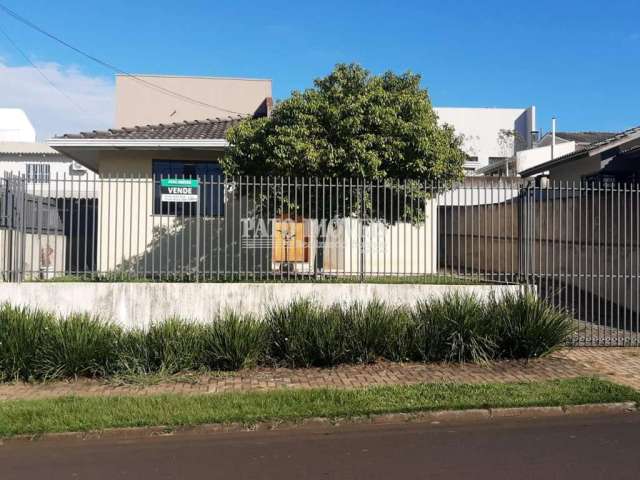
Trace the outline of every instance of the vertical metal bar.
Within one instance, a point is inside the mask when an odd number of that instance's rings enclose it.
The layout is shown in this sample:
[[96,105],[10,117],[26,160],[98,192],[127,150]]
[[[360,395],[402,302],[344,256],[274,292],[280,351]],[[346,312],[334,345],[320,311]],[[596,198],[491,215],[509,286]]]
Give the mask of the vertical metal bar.
[[[131,264],[132,260],[133,220],[133,189],[134,173],[132,172],[128,177],[128,182],[125,178],[125,187],[127,182],[129,186],[129,202],[123,202],[123,219],[126,218],[125,213],[126,215],[125,205],[128,205],[129,223],[128,255],[124,263],[127,267],[126,277],[130,280],[132,271]],[[124,229],[123,227],[123,256],[124,254]],[[125,200],[126,198],[126,192],[125,194]]]
[[620,294],[620,278],[621,270],[620,266],[621,256],[620,250],[621,250],[621,194],[621,185],[618,181],[616,185],[617,189],[617,196],[618,200],[617,205],[617,231],[616,254],[616,318],[616,345],[620,346],[621,315]]
[[215,242],[216,248],[216,280],[220,281],[221,265],[220,256],[222,249],[222,244],[224,244],[225,254],[223,280],[226,275],[226,229],[228,212],[226,206],[226,179],[223,185],[219,173],[216,177],[217,182],[216,183],[215,195],[217,195],[216,206],[217,204],[216,221],[217,228],[216,231],[216,238]]

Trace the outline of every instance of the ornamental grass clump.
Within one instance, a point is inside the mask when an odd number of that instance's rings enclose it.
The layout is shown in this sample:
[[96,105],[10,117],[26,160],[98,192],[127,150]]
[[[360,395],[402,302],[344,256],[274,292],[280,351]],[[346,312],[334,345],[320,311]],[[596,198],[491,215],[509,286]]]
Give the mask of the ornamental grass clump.
[[291,367],[330,367],[342,364],[370,363],[382,359],[392,361],[411,361],[484,362],[494,359],[522,359],[542,356],[566,343],[575,331],[575,322],[566,311],[555,308],[531,293],[512,293],[483,300],[467,295],[451,294],[438,299],[420,300],[413,306],[393,306],[379,300],[322,306],[308,299],[303,299],[269,309],[262,318],[229,311],[207,323],[201,324],[173,317],[151,324],[149,328],[125,330],[113,324],[85,314],[75,314],[62,317],[36,310],[0,305],[0,381],[139,374],[172,373],[205,370],[236,370],[261,365],[271,365]]
[[267,335],[269,359],[276,364],[291,367],[324,367],[333,366],[348,360],[348,328],[342,320],[339,310],[332,308],[324,308],[309,299],[296,300],[285,306],[279,306],[269,309],[265,317]]
[[562,309],[553,306],[530,292],[515,294],[509,293],[498,298],[492,298],[488,305],[489,317],[494,324],[497,354],[500,358],[519,359],[539,357],[547,354],[555,350],[570,340],[576,329],[575,322],[569,313]]
[[266,332],[265,325],[254,317],[249,315],[243,316],[234,312],[225,312],[220,318],[205,327],[203,342],[204,361],[207,367],[216,370],[236,370],[253,367],[264,360],[266,352]]
[[496,349],[496,345],[492,323],[488,320],[486,307],[485,303],[469,295],[452,294],[439,299],[434,299],[427,301],[419,301],[412,312],[413,324],[413,357],[417,360],[423,361],[486,362],[492,358]]
[[40,366],[43,359],[42,345],[54,323],[55,319],[54,315],[33,309],[16,307],[5,304],[0,306],[0,380],[6,381],[13,380],[27,380],[41,378]]
[[178,318],[169,318],[159,323],[152,324],[143,336],[138,333],[134,333],[134,338],[144,338],[144,345],[140,345],[140,352],[142,356],[138,360],[147,362],[147,371],[170,373],[174,373],[191,370],[197,370],[205,366],[205,344],[204,340],[206,331],[205,326]]
[[407,308],[391,306],[379,300],[375,299],[369,302],[357,302],[347,305],[336,305],[332,308],[333,314],[338,316],[344,327],[348,340],[347,353],[350,363],[370,363],[382,358],[394,361],[406,360],[409,353],[409,313]]
[[103,321],[99,318],[85,314],[72,314],[52,322],[45,334],[40,337],[40,344],[41,353],[38,363],[38,373],[40,377],[49,379],[75,377],[81,376],[90,377],[102,377],[117,372],[119,349],[119,341],[122,335],[122,330],[116,325]]

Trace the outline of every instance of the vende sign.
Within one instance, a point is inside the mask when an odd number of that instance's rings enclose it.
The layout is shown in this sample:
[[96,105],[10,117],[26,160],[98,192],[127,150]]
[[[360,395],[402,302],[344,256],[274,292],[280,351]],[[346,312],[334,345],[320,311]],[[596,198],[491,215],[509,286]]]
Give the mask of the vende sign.
[[160,184],[162,202],[198,202],[198,195],[199,183],[197,179],[161,179]]

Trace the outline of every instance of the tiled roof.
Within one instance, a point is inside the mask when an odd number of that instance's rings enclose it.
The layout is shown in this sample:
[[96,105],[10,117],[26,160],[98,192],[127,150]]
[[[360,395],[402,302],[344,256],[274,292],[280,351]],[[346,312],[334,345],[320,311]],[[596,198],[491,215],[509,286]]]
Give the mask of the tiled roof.
[[127,140],[192,139],[196,140],[219,139],[224,139],[227,131],[242,120],[250,117],[237,116],[237,117],[220,118],[179,122],[178,123],[138,126],[102,131],[83,132],[76,134],[66,134],[57,138],[68,139],[112,139]]
[[593,151],[607,146],[623,140],[623,144],[628,141],[633,141],[640,138],[640,126],[638,126],[613,135],[603,140],[594,142],[587,145],[583,149],[578,149],[574,152],[554,158],[554,159],[531,168],[520,172],[524,176],[535,174],[546,170],[550,167],[557,164],[565,162],[589,153]]
[[616,132],[557,132],[556,136],[569,141],[574,141],[581,144],[591,144],[591,143],[603,141],[607,139],[616,135]]
[[610,136],[602,140],[591,143],[586,147],[585,151],[591,151],[602,147],[615,142],[619,140],[623,140],[629,137],[635,137],[640,134],[640,126],[638,126],[616,134]]

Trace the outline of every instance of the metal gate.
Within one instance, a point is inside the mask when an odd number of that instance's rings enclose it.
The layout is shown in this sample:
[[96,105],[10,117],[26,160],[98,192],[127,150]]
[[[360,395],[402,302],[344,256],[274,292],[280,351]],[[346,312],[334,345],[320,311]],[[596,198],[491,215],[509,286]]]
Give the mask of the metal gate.
[[571,311],[579,326],[576,342],[581,345],[595,345],[630,346],[639,344],[640,307],[640,248],[640,190],[637,185],[554,182],[544,186],[531,186],[524,190],[524,227],[525,277],[527,282],[536,286],[539,294],[558,307]]
[[468,180],[439,198],[439,228],[440,268],[455,275],[487,282],[515,282],[534,286],[539,295],[555,306],[572,313],[577,323],[576,344],[594,346],[635,346],[640,344],[640,190],[636,184],[565,182],[549,182],[541,186],[527,179],[478,178]]

